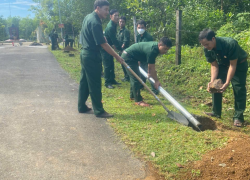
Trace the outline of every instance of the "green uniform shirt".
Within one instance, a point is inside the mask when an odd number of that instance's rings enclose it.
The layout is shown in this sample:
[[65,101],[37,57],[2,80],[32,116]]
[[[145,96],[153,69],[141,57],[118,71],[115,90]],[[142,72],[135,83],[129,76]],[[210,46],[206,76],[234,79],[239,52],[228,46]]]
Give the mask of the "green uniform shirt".
[[125,49],[129,47],[130,41],[130,34],[129,30],[128,30],[124,27],[122,30],[121,28],[117,35],[117,39],[119,43],[120,48],[124,43],[124,48],[122,49]]
[[205,54],[207,61],[207,62],[211,63],[215,61],[217,61],[218,64],[221,65],[229,66],[230,64],[230,60],[233,60],[238,59],[237,64],[239,64],[243,59],[247,58],[247,53],[239,46],[237,41],[231,38],[227,37],[216,37],[216,48],[210,51],[206,49],[204,49]]
[[145,62],[145,61],[150,64],[155,64],[155,60],[158,55],[159,55],[158,42],[152,41],[150,42],[143,42],[134,44],[125,50],[128,54],[128,56],[131,56],[133,60],[138,61]]
[[81,42],[83,49],[94,51],[100,51],[101,44],[106,43],[106,41],[103,35],[103,33],[101,21],[99,17],[96,12],[92,12],[92,13],[87,15],[84,19],[82,24],[81,35]]
[[107,41],[110,46],[114,45],[117,48],[115,49],[122,50],[121,47],[120,45],[119,47],[119,43],[116,36],[117,34],[117,25],[118,24],[114,23],[111,19],[109,23],[108,23],[106,28],[105,29],[104,36],[106,37]]
[[139,34],[138,33],[136,40],[137,38],[137,42],[146,42],[153,41],[153,37],[146,31],[145,31],[142,36]]

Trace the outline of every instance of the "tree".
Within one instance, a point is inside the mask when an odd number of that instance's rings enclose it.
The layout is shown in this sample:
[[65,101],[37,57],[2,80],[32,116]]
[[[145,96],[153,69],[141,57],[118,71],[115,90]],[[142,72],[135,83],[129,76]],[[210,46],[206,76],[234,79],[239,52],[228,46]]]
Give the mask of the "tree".
[[[250,5],[249,0],[109,0],[110,4],[110,9],[118,9],[121,15],[127,16],[127,25],[132,32],[132,17],[134,16],[138,19],[144,19],[148,24],[148,31],[153,35],[155,40],[156,40],[163,36],[168,36],[174,40],[175,38],[175,13],[177,9],[183,10],[183,44],[193,45],[197,43],[197,32],[198,32],[207,26],[216,30],[221,26],[234,18],[237,19],[237,14],[241,12],[250,11]],[[61,18],[63,23],[69,27],[73,27],[75,35],[80,32],[82,21],[85,16],[93,11],[93,5],[95,0],[60,0],[58,4],[58,0],[32,0],[35,2],[40,2],[40,5],[32,8],[35,13],[37,18],[46,22],[50,30],[59,24],[59,5],[60,3]],[[104,20],[104,24],[108,22],[109,18]]]

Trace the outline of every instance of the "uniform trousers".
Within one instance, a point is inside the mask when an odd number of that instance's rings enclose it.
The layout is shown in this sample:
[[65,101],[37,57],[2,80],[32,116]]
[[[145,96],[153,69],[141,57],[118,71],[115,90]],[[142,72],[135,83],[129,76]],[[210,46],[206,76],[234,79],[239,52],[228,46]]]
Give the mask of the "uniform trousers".
[[[235,102],[234,103],[235,112],[233,117],[233,121],[234,119],[238,119],[242,122],[244,122],[244,118],[243,114],[245,110],[246,106],[246,81],[248,66],[248,62],[246,61],[242,63],[237,65],[236,71],[234,76],[231,81],[231,82],[233,89]],[[214,93],[212,94],[213,106],[213,113],[217,115],[221,116],[222,106],[222,93]],[[228,67],[221,65],[219,65],[219,72],[217,78],[217,79],[221,79],[225,84],[226,80],[228,71]]]
[[79,112],[83,112],[87,110],[86,102],[88,98],[89,94],[90,95],[94,112],[95,115],[99,115],[103,113],[104,113],[103,104],[102,105],[101,80],[101,68],[102,70],[101,63],[101,56],[100,52],[85,50],[84,48],[81,52],[80,56],[81,60],[81,68],[82,66],[81,72],[81,76],[79,88],[78,105],[78,110]]
[[102,49],[101,53],[102,57],[102,60],[104,68],[104,72],[105,86],[113,84],[115,80],[114,65],[114,58],[104,50]]
[[56,50],[57,46],[57,40],[54,38],[51,39],[51,45],[52,43],[51,48],[51,50]]
[[[126,69],[122,63],[121,65],[122,69],[124,73],[124,79],[125,79],[129,81],[129,76],[126,70]],[[119,53],[120,57],[122,53]]]
[[[129,76],[130,80],[130,98],[134,98],[135,102],[139,102],[143,100],[141,95],[140,92],[140,87],[141,83],[135,78],[137,77],[134,77],[132,73],[126,68],[126,70]],[[132,70],[140,77],[140,73],[139,68],[138,61],[133,60],[132,58],[127,56],[126,54],[122,54],[122,56],[121,56]]]
[[[141,63],[140,61],[140,66],[147,74],[148,72],[148,63],[144,61],[143,61]],[[154,84],[150,82],[151,85],[151,89],[156,95],[160,93],[159,92],[156,88],[155,90]],[[143,80],[144,83],[146,83],[147,78],[145,78],[141,73],[139,77]],[[143,85],[140,85],[140,88],[143,88]]]

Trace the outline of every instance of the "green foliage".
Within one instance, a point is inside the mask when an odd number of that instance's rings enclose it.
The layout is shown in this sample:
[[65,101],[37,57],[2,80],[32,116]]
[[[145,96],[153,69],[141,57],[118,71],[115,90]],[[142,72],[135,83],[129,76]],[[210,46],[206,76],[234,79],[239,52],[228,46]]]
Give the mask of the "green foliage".
[[[243,26],[242,24],[246,24],[250,21],[247,20],[246,15],[241,20],[243,12],[250,10],[250,5],[248,0],[172,0],[109,0],[110,4],[110,9],[118,9],[121,15],[127,16],[127,26],[132,33],[133,31],[132,17],[134,16],[138,19],[144,19],[148,24],[147,26],[148,30],[154,38],[156,40],[164,36],[169,36],[174,42],[176,33],[176,10],[178,9],[183,10],[182,25],[182,44],[192,46],[198,43],[197,38],[199,32],[203,29],[209,27],[214,30],[218,30],[223,25],[229,21],[238,20],[233,23]],[[61,20],[65,25],[64,33],[72,34],[76,37],[80,31],[82,21],[86,15],[93,11],[94,0],[60,0],[58,4],[58,0],[32,0],[35,2],[41,2],[40,6],[32,7],[32,10],[36,13],[36,17],[46,23],[50,32],[54,28],[58,28],[58,24],[60,23],[59,10],[59,6],[60,4]],[[104,21],[104,25],[109,21],[109,17]]]
[[4,17],[0,16],[0,41],[2,41],[7,39],[7,32],[6,34],[7,27],[7,23],[5,19],[2,18]]
[[217,36],[228,37],[234,37],[237,33],[238,32],[234,29],[236,28],[234,27],[232,22],[230,22],[224,25],[216,32]]
[[224,24],[224,12],[218,9],[216,10],[212,8],[205,5],[199,4],[195,5],[197,6],[187,6],[183,9],[182,26],[183,33],[182,34],[182,44],[184,44],[193,45],[198,43],[198,36],[200,31],[208,27],[214,30],[217,30],[220,26]]
[[239,43],[243,49],[247,51],[248,50],[250,49],[250,28],[247,30],[243,31],[233,37],[239,42]]
[[[161,58],[157,59],[156,68],[162,71],[158,71],[158,75],[161,80],[163,87],[166,87],[168,91],[174,94],[178,94],[180,99],[188,96],[197,97],[197,99],[203,97],[204,101],[211,96],[206,90],[206,85],[209,81],[210,77],[210,70],[209,72],[210,65],[206,62],[203,51],[203,47],[195,47],[191,48],[190,46],[182,46],[182,61],[181,65],[175,65],[175,47],[171,48],[169,52]],[[198,81],[196,77],[202,77]],[[201,90],[200,87],[204,87]]]
[[40,22],[35,19],[37,18],[32,19],[29,17],[25,17],[27,18],[21,18],[19,22],[19,36],[21,40],[21,38],[24,39],[28,39],[26,40],[30,39],[30,41],[33,37],[32,32],[34,32],[36,29],[39,23]]
[[[32,11],[36,13],[36,17],[40,20],[44,21],[47,24],[49,33],[54,27],[58,31],[59,31],[58,24],[62,23],[65,24],[65,29],[63,29],[64,33],[71,34],[78,35],[79,32],[81,28],[81,24],[85,16],[93,11],[93,8],[94,0],[59,0],[61,1],[55,0],[42,0],[44,1],[36,0],[32,0],[35,2],[40,2],[40,6],[33,6],[31,7]],[[60,7],[61,21],[60,23],[59,8]]]
[[244,50],[248,51],[250,46],[250,38],[249,40],[250,32],[250,13],[239,13],[236,17],[238,18],[231,18],[231,21],[224,25],[216,32],[218,36],[231,37],[237,40],[241,46]]
[[30,39],[32,38],[32,34],[36,29],[39,23],[38,22],[36,18],[31,19],[29,16],[24,18],[16,17],[9,17],[6,19],[0,17],[0,41],[3,40],[5,40],[9,38],[8,32],[8,28],[13,25],[12,24],[18,27],[19,27],[19,38],[22,39]]

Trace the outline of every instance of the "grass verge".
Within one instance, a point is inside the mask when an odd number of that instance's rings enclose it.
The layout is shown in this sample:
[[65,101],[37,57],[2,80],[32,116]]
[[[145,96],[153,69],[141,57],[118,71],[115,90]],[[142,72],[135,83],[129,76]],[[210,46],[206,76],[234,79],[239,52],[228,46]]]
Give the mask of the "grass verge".
[[[181,125],[174,121],[167,118],[167,114],[158,102],[146,91],[142,91],[142,97],[153,106],[147,107],[139,107],[129,100],[129,82],[126,82],[112,90],[102,87],[104,109],[111,113],[115,114],[114,118],[108,120],[109,123],[119,135],[125,144],[129,146],[131,150],[141,158],[147,161],[151,161],[155,167],[159,170],[160,174],[164,175],[167,179],[174,179],[180,168],[178,164],[184,165],[190,162],[195,161],[200,159],[202,155],[211,150],[225,146],[229,137],[228,132],[227,134],[222,131],[215,131],[209,130],[201,132],[195,132],[192,128]],[[206,92],[206,85],[209,80],[209,65],[204,61],[202,50],[198,48],[183,47],[183,51],[182,65],[178,66],[174,65],[174,48],[166,55],[158,58],[156,63],[158,74],[164,88],[171,94],[191,113],[199,115],[203,114],[202,112],[210,109],[209,105],[211,101],[210,94]],[[70,58],[68,54],[58,50],[52,52],[61,65],[70,75],[74,79],[79,83],[80,73],[80,64],[79,51],[72,52],[76,55]],[[224,96],[224,107],[223,111],[224,115],[222,119],[213,119],[217,122],[222,123],[226,127],[231,127],[232,119],[231,121],[233,101],[231,87]],[[120,64],[116,63],[116,80],[123,78],[123,73]],[[160,98],[169,109],[174,110],[170,103],[164,99],[160,94]],[[249,132],[249,126],[238,131]],[[248,111],[245,116],[249,117]]]

